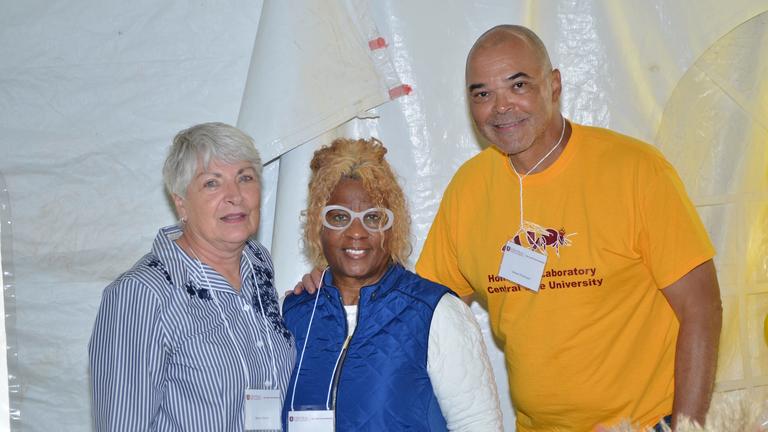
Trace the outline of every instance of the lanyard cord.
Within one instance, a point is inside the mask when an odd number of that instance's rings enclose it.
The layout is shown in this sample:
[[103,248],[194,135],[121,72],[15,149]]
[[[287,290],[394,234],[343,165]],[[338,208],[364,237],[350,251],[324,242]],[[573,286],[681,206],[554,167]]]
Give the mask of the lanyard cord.
[[231,329],[228,321],[224,314],[223,309],[214,290],[213,290],[207,275],[198,256],[194,251],[190,245],[189,248],[193,255],[198,265],[200,273],[202,274],[205,280],[212,298],[217,307],[220,317],[224,323],[230,338],[234,345],[237,352],[246,381],[246,388],[250,387],[250,375],[243,355]]
[[[307,327],[307,331],[296,371],[296,376],[293,387],[291,397],[291,411],[294,411],[294,401],[298,382],[307,344],[308,344],[309,338],[318,300],[320,296],[324,278],[327,268],[323,272],[320,279],[321,282],[316,294],[316,298],[314,302],[312,311],[309,322]],[[328,401],[330,397],[330,387],[326,402],[326,410],[329,410]],[[338,365],[338,358],[337,363]]]
[[553,153],[555,149],[559,147],[564,136],[566,122],[564,117],[562,117],[562,127],[561,134],[557,142],[535,165],[524,174],[522,176],[518,173],[513,164],[511,158],[508,158],[510,165],[517,176],[519,180],[519,186],[520,194],[519,192],[520,204],[520,226],[518,232],[524,231],[523,199],[523,179],[536,169],[539,165]]
[[[263,305],[260,293],[260,286],[255,276],[255,267],[246,253],[245,257],[251,266],[252,276],[254,282],[261,313],[264,325],[271,356],[272,369],[273,381],[272,379],[273,388],[277,388],[277,370],[273,342],[271,337],[270,324],[266,317],[266,314]],[[250,327],[253,338],[257,339],[253,328]]]

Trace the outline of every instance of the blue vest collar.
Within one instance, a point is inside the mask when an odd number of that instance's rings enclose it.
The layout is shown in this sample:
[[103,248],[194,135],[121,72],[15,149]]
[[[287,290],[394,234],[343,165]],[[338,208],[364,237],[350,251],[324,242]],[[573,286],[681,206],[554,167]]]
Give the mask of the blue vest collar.
[[[396,288],[397,284],[396,282],[406,271],[404,267],[400,264],[395,263],[391,263],[382,277],[376,282],[361,288],[360,293],[359,305],[373,301],[385,295],[390,291]],[[338,296],[339,292],[338,288],[333,283],[333,276],[329,267],[323,277],[322,286],[323,290],[329,290],[334,295]]]

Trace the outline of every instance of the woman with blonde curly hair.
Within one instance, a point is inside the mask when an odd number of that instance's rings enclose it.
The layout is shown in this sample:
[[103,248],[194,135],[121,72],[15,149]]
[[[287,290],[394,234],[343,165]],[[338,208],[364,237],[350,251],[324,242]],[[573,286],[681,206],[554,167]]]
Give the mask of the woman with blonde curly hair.
[[502,427],[497,391],[479,327],[468,307],[447,288],[424,279],[405,269],[404,265],[410,252],[410,220],[404,195],[385,157],[386,150],[380,141],[339,139],[317,151],[311,163],[311,176],[304,234],[309,258],[317,267],[325,268],[318,291],[287,296],[283,306],[284,317],[288,327],[295,336],[298,359],[292,374],[283,410],[283,418],[287,430],[386,431],[399,430],[442,431],[448,430],[497,431]]

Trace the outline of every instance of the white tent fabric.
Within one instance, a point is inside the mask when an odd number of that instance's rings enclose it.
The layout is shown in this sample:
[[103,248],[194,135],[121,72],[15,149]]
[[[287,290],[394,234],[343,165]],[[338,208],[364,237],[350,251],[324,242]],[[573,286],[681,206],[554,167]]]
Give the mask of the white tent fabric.
[[[472,42],[485,29],[499,23],[523,23],[541,34],[564,78],[564,113],[576,122],[610,127],[658,145],[679,169],[719,251],[717,261],[725,304],[725,321],[717,389],[764,388],[768,383],[768,350],[759,335],[768,310],[768,166],[766,120],[766,32],[767,0],[698,1],[694,7],[685,0],[618,2],[602,0],[453,0],[346,2],[345,7],[364,7],[388,46],[387,51],[399,80],[412,86],[414,92],[374,109],[375,118],[351,121],[340,128],[270,129],[269,114],[299,114],[313,89],[307,77],[327,74],[302,65],[275,77],[256,72],[259,63],[267,72],[271,64],[251,57],[270,48],[259,43],[261,3],[248,0],[157,1],[33,0],[0,4],[0,171],[6,178],[12,212],[15,307],[7,331],[19,359],[10,371],[21,386],[10,402],[21,410],[12,423],[14,430],[91,431],[86,345],[103,287],[147,251],[158,228],[175,220],[163,191],[160,170],[166,149],[176,131],[203,121],[240,122],[260,143],[285,142],[273,155],[292,149],[266,168],[261,239],[273,247],[278,290],[288,290],[307,268],[300,260],[299,211],[305,205],[307,164],[313,150],[338,135],[377,136],[385,143],[411,204],[415,261],[447,181],[460,164],[481,149],[467,114],[463,88],[464,59]],[[280,100],[244,100],[243,95],[266,85],[303,90]],[[501,354],[488,338],[498,383],[507,386]],[[344,106],[340,122],[378,103]],[[512,409],[502,389],[506,430],[513,430]],[[290,1],[295,12],[319,2]],[[347,95],[345,89],[323,88],[321,95]],[[487,316],[476,304],[474,310],[485,329]],[[389,78],[380,76],[379,84],[386,90]],[[357,35],[368,36],[352,19]],[[299,33],[285,27],[291,39]],[[254,82],[270,76],[270,83]]]
[[262,18],[255,43],[238,126],[254,136],[264,161],[269,161],[350,119],[360,113],[388,101],[401,86],[386,51],[386,47],[370,17],[365,2],[358,0],[341,1],[305,0],[301,2],[266,1],[262,10]]

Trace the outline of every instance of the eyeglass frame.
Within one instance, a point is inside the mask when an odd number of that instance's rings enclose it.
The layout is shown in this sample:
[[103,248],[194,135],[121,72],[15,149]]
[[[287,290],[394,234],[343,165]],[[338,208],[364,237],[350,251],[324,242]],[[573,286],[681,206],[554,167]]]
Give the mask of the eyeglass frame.
[[[390,229],[394,223],[394,214],[390,209],[382,207],[373,207],[360,212],[356,212],[346,207],[339,205],[327,205],[322,208],[320,213],[322,225],[330,229],[337,231],[342,231],[347,229],[351,226],[355,219],[359,219],[363,227],[370,233],[381,233]],[[388,219],[387,223],[377,229],[369,228],[365,223],[363,217],[371,211],[383,211]],[[340,227],[333,226],[327,221],[326,217],[329,212],[334,210],[342,210],[347,212],[350,214],[350,218],[349,222],[346,226]]]

